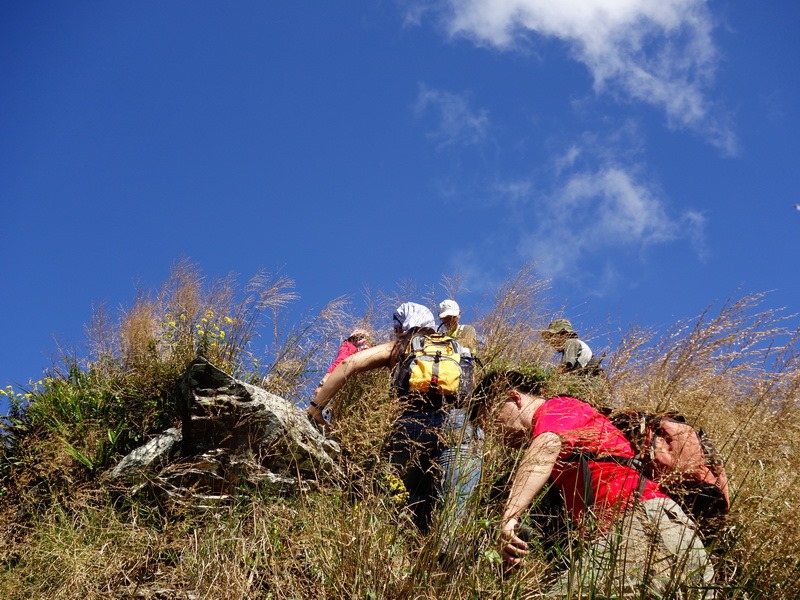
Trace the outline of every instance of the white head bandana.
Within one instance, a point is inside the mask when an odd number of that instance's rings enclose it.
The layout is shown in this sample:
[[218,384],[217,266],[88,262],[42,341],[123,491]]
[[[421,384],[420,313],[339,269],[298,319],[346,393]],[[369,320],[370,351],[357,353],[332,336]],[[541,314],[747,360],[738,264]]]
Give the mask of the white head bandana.
[[434,329],[436,328],[435,320],[432,312],[424,306],[413,302],[407,302],[400,305],[395,311],[393,315],[393,325],[402,327],[402,331],[406,332],[410,329],[416,327],[422,328],[423,327]]

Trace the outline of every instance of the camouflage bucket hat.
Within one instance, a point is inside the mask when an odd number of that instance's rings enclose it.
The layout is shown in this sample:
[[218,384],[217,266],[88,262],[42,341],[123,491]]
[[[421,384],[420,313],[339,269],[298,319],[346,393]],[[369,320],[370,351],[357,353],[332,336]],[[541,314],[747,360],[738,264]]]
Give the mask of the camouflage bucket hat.
[[562,333],[567,333],[573,335],[577,335],[568,319],[556,319],[550,323],[547,329],[542,332],[543,335],[556,335]]

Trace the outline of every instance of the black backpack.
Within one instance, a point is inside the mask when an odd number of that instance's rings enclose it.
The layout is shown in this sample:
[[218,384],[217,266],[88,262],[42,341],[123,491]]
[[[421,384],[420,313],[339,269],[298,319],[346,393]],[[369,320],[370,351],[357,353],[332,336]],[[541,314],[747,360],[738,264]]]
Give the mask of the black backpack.
[[597,376],[604,375],[605,372],[601,364],[607,354],[604,353],[599,356],[595,355],[589,360],[585,366],[574,369],[570,372],[579,375]]

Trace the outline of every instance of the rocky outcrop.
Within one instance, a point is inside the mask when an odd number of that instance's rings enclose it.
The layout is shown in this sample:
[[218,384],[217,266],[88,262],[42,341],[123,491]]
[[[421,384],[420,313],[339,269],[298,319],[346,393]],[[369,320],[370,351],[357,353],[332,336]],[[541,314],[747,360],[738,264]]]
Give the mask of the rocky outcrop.
[[152,439],[144,445],[134,450],[124,458],[108,473],[108,477],[113,480],[137,475],[146,471],[163,467],[178,454],[182,437],[181,429],[171,428],[162,434]]
[[251,486],[285,492],[309,487],[321,478],[336,477],[339,471],[334,459],[339,453],[338,445],[321,434],[309,421],[305,413],[283,398],[233,378],[201,357],[192,362],[179,381],[182,422],[181,430],[171,429],[125,457],[108,475],[110,479],[153,485],[176,499],[215,504],[228,497],[240,486]]

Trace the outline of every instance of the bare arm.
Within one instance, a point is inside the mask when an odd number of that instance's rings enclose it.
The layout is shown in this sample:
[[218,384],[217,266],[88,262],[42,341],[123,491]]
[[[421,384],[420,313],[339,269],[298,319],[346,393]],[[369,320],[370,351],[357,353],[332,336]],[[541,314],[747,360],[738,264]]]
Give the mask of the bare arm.
[[561,439],[555,433],[547,432],[536,437],[526,451],[513,477],[511,490],[502,519],[501,534],[504,546],[502,554],[505,562],[512,566],[518,564],[527,551],[527,544],[514,534],[520,516],[524,513],[547,482],[550,476],[561,449]]
[[343,360],[327,377],[322,386],[317,389],[314,400],[315,406],[309,406],[306,411],[315,421],[321,424],[326,424],[321,414],[324,408],[330,400],[344,385],[350,376],[385,366],[390,367],[391,355],[394,344],[390,342],[357,352]]

